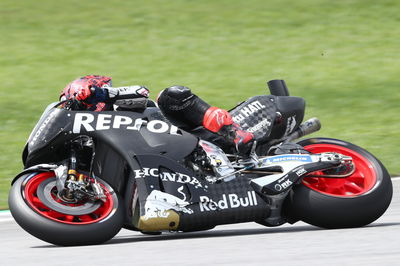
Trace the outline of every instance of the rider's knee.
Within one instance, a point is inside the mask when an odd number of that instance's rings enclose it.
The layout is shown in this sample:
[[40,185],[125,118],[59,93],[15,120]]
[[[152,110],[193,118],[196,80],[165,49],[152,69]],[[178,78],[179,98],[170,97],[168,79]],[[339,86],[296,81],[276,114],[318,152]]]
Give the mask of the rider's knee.
[[158,104],[161,110],[168,112],[178,112],[187,108],[192,104],[194,96],[189,88],[184,86],[175,85],[165,89],[161,91],[157,99]]

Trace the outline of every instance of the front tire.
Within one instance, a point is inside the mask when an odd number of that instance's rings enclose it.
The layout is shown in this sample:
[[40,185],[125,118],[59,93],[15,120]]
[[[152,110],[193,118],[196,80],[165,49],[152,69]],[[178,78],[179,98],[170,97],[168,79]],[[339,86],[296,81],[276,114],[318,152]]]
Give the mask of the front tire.
[[[371,223],[380,217],[387,210],[392,198],[392,185],[390,177],[387,171],[380,161],[367,151],[353,144],[341,140],[324,138],[316,138],[312,139],[307,139],[299,142],[304,148],[312,153],[335,152],[352,157],[356,169],[354,173],[345,178],[333,178],[305,177],[301,184],[294,187],[287,201],[285,211],[290,221],[301,220],[305,222],[319,227],[328,228],[341,228],[360,227]],[[319,176],[317,171],[314,175]]]
[[[66,246],[100,244],[110,239],[118,233],[122,226],[123,222],[123,210],[122,201],[109,185],[105,181],[98,179],[107,197],[104,202],[93,204],[65,204],[63,205],[56,201],[56,198],[51,196],[55,189],[55,177],[54,172],[46,172],[42,173],[31,173],[23,175],[15,181],[10,191],[9,198],[9,205],[11,213],[18,224],[29,233],[42,240],[57,245]],[[48,206],[54,206],[54,209]]]

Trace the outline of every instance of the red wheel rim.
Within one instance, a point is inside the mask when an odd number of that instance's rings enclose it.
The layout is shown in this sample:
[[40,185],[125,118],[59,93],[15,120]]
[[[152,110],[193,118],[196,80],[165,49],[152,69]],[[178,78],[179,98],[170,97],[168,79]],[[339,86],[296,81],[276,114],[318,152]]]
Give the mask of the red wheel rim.
[[[43,216],[51,220],[62,223],[79,225],[90,224],[95,223],[106,218],[112,212],[113,208],[113,200],[112,196],[110,192],[106,187],[102,185],[102,188],[105,190],[106,200],[101,206],[91,213],[86,214],[82,215],[70,215],[61,213],[51,209],[44,204],[40,199],[37,194],[37,190],[40,184],[44,181],[48,179],[55,179],[55,176],[53,172],[43,172],[35,175],[26,181],[25,186],[23,190],[25,200],[26,200],[30,207]],[[80,206],[80,204],[68,204],[69,207]]]
[[[307,150],[314,154],[326,152],[333,152],[352,157],[355,168],[355,172],[347,178],[327,178],[305,177],[303,180],[303,184],[311,189],[327,195],[339,197],[353,197],[364,194],[373,188],[376,182],[376,173],[372,164],[369,160],[354,150],[337,145],[329,144],[314,144],[303,147]],[[313,175],[323,175],[323,172],[314,172]]]

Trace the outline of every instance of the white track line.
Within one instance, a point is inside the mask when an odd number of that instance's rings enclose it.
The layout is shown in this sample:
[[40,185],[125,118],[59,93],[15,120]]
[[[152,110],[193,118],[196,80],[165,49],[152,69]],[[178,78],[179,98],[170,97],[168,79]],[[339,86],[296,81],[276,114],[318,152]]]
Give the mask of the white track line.
[[0,211],[0,223],[3,222],[13,221],[15,219],[13,219],[9,210],[5,210],[7,211]]
[[15,220],[12,218],[0,218],[0,223],[4,222],[8,222],[13,221]]

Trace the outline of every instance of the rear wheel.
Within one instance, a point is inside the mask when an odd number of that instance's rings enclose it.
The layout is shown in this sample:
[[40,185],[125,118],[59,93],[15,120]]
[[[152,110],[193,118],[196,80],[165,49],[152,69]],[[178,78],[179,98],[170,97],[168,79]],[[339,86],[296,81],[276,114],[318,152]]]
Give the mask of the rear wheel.
[[12,215],[21,227],[31,234],[40,239],[53,244],[66,246],[73,245],[81,245],[98,244],[106,241],[112,238],[121,229],[123,221],[123,213],[122,202],[110,186],[103,180],[97,179],[106,196],[104,201],[71,202],[67,203],[57,198],[57,194],[56,181],[54,172],[44,172],[42,173],[32,173],[21,176],[13,185],[10,191],[9,198],[9,205]]
[[338,228],[357,227],[366,225],[378,219],[386,210],[391,202],[392,194],[392,185],[390,177],[387,171],[380,161],[367,151],[353,144],[340,140],[324,138],[306,139],[298,143],[312,153],[333,152],[352,157],[353,162],[356,170],[349,176],[345,178],[322,178],[317,176],[325,174],[321,172],[312,173],[310,176],[304,178],[301,184],[294,187],[286,203],[285,211],[287,216],[292,220],[300,220],[316,226],[327,228]]

